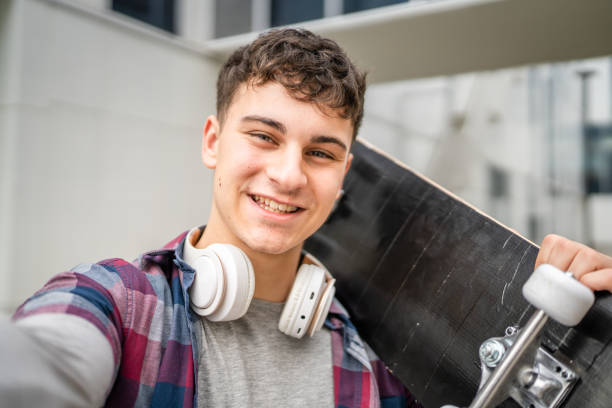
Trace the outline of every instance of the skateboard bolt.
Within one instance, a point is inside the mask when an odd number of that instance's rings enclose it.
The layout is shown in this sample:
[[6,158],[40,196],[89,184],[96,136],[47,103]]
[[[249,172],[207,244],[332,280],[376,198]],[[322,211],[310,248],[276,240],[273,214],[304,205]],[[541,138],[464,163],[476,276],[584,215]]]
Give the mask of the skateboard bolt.
[[506,328],[505,332],[505,336],[507,336],[507,337],[515,335],[518,331],[519,330],[517,326],[510,326]]
[[487,367],[494,368],[502,359],[506,350],[504,344],[500,341],[496,339],[487,339],[480,347],[479,352],[479,356],[481,360]]

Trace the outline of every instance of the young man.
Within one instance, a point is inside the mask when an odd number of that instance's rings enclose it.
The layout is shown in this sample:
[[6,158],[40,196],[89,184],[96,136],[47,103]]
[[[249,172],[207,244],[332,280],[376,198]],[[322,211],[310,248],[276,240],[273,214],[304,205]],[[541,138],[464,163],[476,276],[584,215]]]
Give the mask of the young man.
[[[206,226],[181,234],[163,249],[143,254],[135,264],[117,259],[77,267],[54,278],[16,311],[14,325],[0,327],[0,400],[8,405],[83,406],[341,406],[419,406],[409,392],[394,378],[359,337],[341,305],[334,300],[323,330],[297,340],[276,329],[283,316],[283,302],[292,297],[298,269],[303,262],[302,244],[328,218],[351,162],[350,148],[362,119],[365,79],[335,43],[304,30],[290,29],[265,33],[249,45],[236,51],[223,67],[218,80],[217,115],[208,117],[204,129],[202,155],[204,164],[215,171],[212,209]],[[216,299],[210,292],[211,285],[199,285],[210,269],[197,266],[212,244],[234,244],[250,259],[254,273],[237,280],[228,279],[225,286],[246,284],[253,296],[245,316],[226,322],[198,315]],[[612,289],[612,259],[564,238],[551,236],[544,241],[537,263],[547,262],[569,271],[594,289]]]

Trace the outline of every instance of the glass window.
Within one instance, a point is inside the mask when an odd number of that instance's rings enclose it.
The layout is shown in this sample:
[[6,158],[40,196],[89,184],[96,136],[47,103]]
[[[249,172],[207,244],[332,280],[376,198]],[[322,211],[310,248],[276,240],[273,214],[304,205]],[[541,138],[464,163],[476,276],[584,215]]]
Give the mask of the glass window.
[[217,38],[249,32],[252,28],[251,21],[252,10],[253,6],[252,1],[238,0],[217,0],[215,3],[215,38]]
[[587,126],[585,134],[586,138],[585,149],[585,181],[587,193],[612,193],[612,124],[605,126]]
[[508,193],[508,181],[507,174],[503,170],[499,168],[494,166],[489,166],[489,195],[494,198],[503,198],[507,197]]
[[272,0],[271,5],[271,26],[280,26],[316,19],[323,18],[324,0]]
[[157,27],[175,34],[174,12],[175,8],[174,0],[112,0],[112,9],[119,12]]
[[344,12],[348,13],[370,9],[400,3],[406,2],[409,0],[344,0]]

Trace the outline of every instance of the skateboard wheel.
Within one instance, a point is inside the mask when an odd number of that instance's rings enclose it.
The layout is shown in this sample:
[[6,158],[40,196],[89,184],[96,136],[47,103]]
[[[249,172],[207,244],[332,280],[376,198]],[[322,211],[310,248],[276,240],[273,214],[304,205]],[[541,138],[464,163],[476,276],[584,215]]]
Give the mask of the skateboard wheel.
[[571,274],[565,273],[551,265],[545,264],[538,267],[524,285],[522,291],[525,298],[538,309],[542,309],[549,316],[560,323],[567,326],[574,326],[580,322],[594,302],[594,295],[592,291],[571,276]]

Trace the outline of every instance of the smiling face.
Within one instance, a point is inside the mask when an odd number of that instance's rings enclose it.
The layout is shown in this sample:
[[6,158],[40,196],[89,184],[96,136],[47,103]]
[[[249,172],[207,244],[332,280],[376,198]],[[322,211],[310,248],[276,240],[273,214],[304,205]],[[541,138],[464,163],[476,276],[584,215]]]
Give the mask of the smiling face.
[[208,118],[204,131],[202,158],[207,167],[215,169],[213,205],[206,232],[214,235],[217,241],[231,243],[250,250],[268,254],[282,254],[292,249],[301,248],[301,244],[321,226],[329,214],[342,186],[343,179],[352,158],[349,151],[354,129],[349,119],[343,119],[332,111],[324,112],[314,104],[300,101],[290,96],[282,86],[274,81],[255,87],[244,84],[237,90],[221,127],[214,116]]

